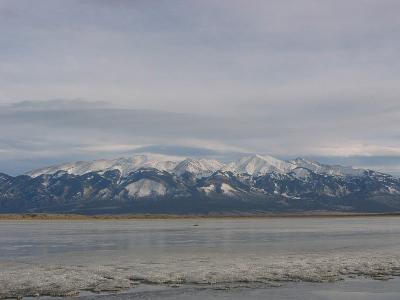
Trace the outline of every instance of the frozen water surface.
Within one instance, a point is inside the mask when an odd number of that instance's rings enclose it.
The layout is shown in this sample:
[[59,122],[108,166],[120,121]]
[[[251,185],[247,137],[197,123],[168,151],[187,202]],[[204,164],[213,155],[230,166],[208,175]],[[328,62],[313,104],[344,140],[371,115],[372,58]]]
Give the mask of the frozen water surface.
[[[149,299],[212,299],[216,298],[237,299],[258,299],[262,298],[287,299],[301,293],[308,299],[375,299],[379,291],[379,299],[399,299],[398,281],[389,279],[400,274],[400,217],[347,217],[343,218],[314,218],[162,220],[104,221],[0,221],[0,298],[45,295],[56,297],[78,295],[82,298]],[[120,292],[112,297],[101,293]],[[101,292],[97,295],[91,292]]]

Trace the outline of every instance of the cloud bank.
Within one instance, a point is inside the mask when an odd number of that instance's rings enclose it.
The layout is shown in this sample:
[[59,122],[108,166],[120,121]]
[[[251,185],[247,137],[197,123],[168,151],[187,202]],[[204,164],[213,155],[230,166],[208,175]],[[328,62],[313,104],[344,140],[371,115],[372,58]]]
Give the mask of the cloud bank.
[[[299,110],[292,116],[282,121],[276,119],[276,112],[266,115],[255,115],[239,118],[228,116],[213,116],[190,113],[178,113],[161,111],[106,107],[101,104],[81,101],[52,100],[50,106],[44,102],[25,102],[1,107],[0,118],[0,163],[2,170],[14,173],[22,172],[51,163],[62,162],[74,160],[102,158],[131,155],[139,153],[152,153],[196,157],[212,157],[225,161],[250,153],[268,153],[283,158],[287,158],[299,156],[316,157],[322,161],[339,162],[361,166],[368,166],[396,173],[397,163],[400,156],[400,147],[389,147],[384,144],[392,140],[397,128],[390,131],[384,125],[373,124],[373,120],[366,115],[364,119],[359,117],[356,124],[348,126],[346,118],[335,117],[331,122],[326,118],[322,120]],[[381,119],[389,120],[391,113],[383,112]]]

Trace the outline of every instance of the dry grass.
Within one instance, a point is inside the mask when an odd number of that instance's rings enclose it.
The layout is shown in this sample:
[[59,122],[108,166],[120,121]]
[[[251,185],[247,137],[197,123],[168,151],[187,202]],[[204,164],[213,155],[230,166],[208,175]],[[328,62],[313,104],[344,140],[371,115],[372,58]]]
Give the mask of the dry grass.
[[271,218],[300,218],[319,217],[323,218],[328,217],[373,217],[386,216],[396,217],[400,216],[400,213],[358,213],[336,212],[325,212],[317,211],[315,212],[287,213],[258,213],[228,214],[230,213],[222,214],[194,215],[153,214],[129,214],[107,215],[91,215],[69,214],[53,214],[39,213],[17,214],[0,214],[0,221],[15,220],[25,220],[29,221],[34,220],[60,220],[64,221],[85,220],[96,220],[100,221],[105,220],[165,220],[172,219],[170,220],[183,219],[226,219]]

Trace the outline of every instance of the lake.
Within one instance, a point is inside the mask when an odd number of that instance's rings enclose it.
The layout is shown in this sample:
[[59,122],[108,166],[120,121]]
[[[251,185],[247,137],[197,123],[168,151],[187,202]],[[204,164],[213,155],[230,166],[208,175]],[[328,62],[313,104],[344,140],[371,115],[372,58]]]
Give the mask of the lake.
[[398,299],[400,295],[399,281],[395,279],[400,273],[400,217],[304,217],[297,218],[199,219],[152,220],[62,221],[0,221],[0,297],[49,295],[53,298],[59,296],[77,296],[83,299],[241,299],[350,299]]

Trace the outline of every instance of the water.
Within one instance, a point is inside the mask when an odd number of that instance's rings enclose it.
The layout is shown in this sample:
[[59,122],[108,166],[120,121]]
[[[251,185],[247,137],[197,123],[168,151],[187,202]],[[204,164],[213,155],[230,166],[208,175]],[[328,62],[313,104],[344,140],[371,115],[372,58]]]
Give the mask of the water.
[[[306,299],[344,299],[361,297],[375,299],[380,288],[379,299],[398,299],[400,294],[396,280],[382,281],[400,275],[400,217],[351,217],[345,218],[311,218],[168,220],[98,221],[0,221],[0,297],[49,295],[53,296],[80,295],[81,299],[108,298],[112,297],[101,293],[119,292],[114,299],[142,298],[148,299],[296,299],[300,292]],[[362,278],[382,279],[380,281]]]

